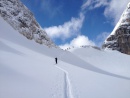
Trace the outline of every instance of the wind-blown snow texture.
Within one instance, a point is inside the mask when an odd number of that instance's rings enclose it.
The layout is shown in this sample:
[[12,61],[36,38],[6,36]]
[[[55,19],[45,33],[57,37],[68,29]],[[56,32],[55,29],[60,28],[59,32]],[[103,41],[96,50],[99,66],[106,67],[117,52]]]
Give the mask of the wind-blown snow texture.
[[28,9],[28,8],[23,5],[19,0],[0,0],[0,16],[4,18],[4,20],[5,20],[16,30],[20,33],[24,35],[26,38],[31,40],[34,39],[37,43],[42,44],[44,44],[50,47],[56,47],[54,43],[51,40],[46,33],[40,26],[36,21],[33,15]]
[[117,50],[121,52],[126,54],[130,54],[130,2],[129,2],[120,19],[116,26],[112,32],[105,41],[103,45],[103,48],[109,48],[113,50]]
[[[44,45],[37,44],[33,41],[28,40],[22,36],[0,17],[0,75],[0,98],[130,98],[130,56],[120,53],[116,51],[106,51],[100,50],[90,47],[81,48],[77,49],[71,49],[71,51],[64,51],[60,49],[53,48],[49,48]],[[58,57],[58,64],[56,65],[54,61],[54,57]]]

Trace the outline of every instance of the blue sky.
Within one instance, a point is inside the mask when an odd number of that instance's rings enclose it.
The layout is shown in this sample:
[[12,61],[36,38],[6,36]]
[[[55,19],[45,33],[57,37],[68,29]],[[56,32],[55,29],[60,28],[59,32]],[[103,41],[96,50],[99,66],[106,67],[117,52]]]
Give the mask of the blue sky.
[[47,33],[55,43],[56,44],[64,48],[70,46],[90,45],[92,45],[101,46],[101,45],[106,37],[110,34],[113,29],[115,25],[118,21],[129,0],[120,0],[120,2],[117,0],[21,0],[32,12],[34,15],[36,19],[41,26]]

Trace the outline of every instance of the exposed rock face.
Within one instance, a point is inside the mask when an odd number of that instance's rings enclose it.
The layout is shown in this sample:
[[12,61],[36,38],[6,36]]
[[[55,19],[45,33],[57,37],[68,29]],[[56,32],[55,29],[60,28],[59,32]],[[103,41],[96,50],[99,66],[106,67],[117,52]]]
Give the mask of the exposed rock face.
[[22,4],[19,0],[0,0],[0,16],[4,18],[4,20],[8,22],[12,27],[27,38],[31,40],[34,39],[37,43],[42,44],[44,44],[50,47],[56,47],[54,43],[51,40],[46,33],[40,26],[35,19],[33,15],[28,9],[27,7]]
[[109,48],[113,50],[117,50],[123,53],[128,54],[130,55],[130,2],[127,6],[127,7],[123,13],[118,23],[114,29],[113,31],[108,37],[105,41],[103,45],[103,48]]

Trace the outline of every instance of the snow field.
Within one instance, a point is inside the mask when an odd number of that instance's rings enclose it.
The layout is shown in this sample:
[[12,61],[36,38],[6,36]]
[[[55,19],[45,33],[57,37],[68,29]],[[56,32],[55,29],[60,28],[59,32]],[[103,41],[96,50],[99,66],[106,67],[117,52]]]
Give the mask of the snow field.
[[[37,44],[33,41],[28,40],[22,36],[1,18],[0,19],[0,24],[1,22],[0,29],[0,98],[58,98],[130,98],[130,61],[130,57],[115,51],[114,52],[110,51],[101,51],[91,48],[82,48],[76,49],[70,52],[61,50],[62,49],[51,48],[45,47],[47,46]],[[54,57],[58,57],[58,63],[56,66]]]

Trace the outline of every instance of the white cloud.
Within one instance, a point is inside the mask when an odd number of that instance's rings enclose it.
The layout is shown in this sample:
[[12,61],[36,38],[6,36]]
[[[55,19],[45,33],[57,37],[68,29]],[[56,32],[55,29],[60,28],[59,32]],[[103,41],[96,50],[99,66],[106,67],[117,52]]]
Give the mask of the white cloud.
[[91,0],[87,0],[81,7],[82,10],[84,10],[91,5],[93,1]]
[[78,35],[82,26],[84,19],[84,15],[81,13],[79,18],[72,18],[70,21],[66,22],[62,25],[49,27],[50,28],[44,28],[44,29],[47,33],[52,39],[59,38],[63,40],[64,40],[71,37],[75,35]]
[[87,0],[81,7],[82,10],[88,9],[91,10],[99,7],[108,5],[108,0]]
[[72,46],[76,47],[79,47],[83,45],[88,45],[95,46],[95,43],[93,41],[89,40],[87,36],[81,35],[77,36],[79,37],[73,39],[69,44],[61,45],[59,46],[63,49],[65,49],[69,47],[74,47]]
[[114,20],[114,24],[115,24],[119,21],[120,17],[127,5],[130,1],[130,0],[119,0],[121,1],[115,0],[110,0],[112,1],[108,4],[110,5],[107,5],[106,10],[105,8],[104,15],[108,18],[110,18]]
[[86,0],[86,2],[84,2],[81,8],[82,8],[82,11],[87,10],[85,9],[92,10],[96,8],[98,8],[104,6],[105,7],[104,14],[106,18],[113,19],[114,26],[119,20],[121,15],[126,7],[126,6],[130,1],[130,0]]

